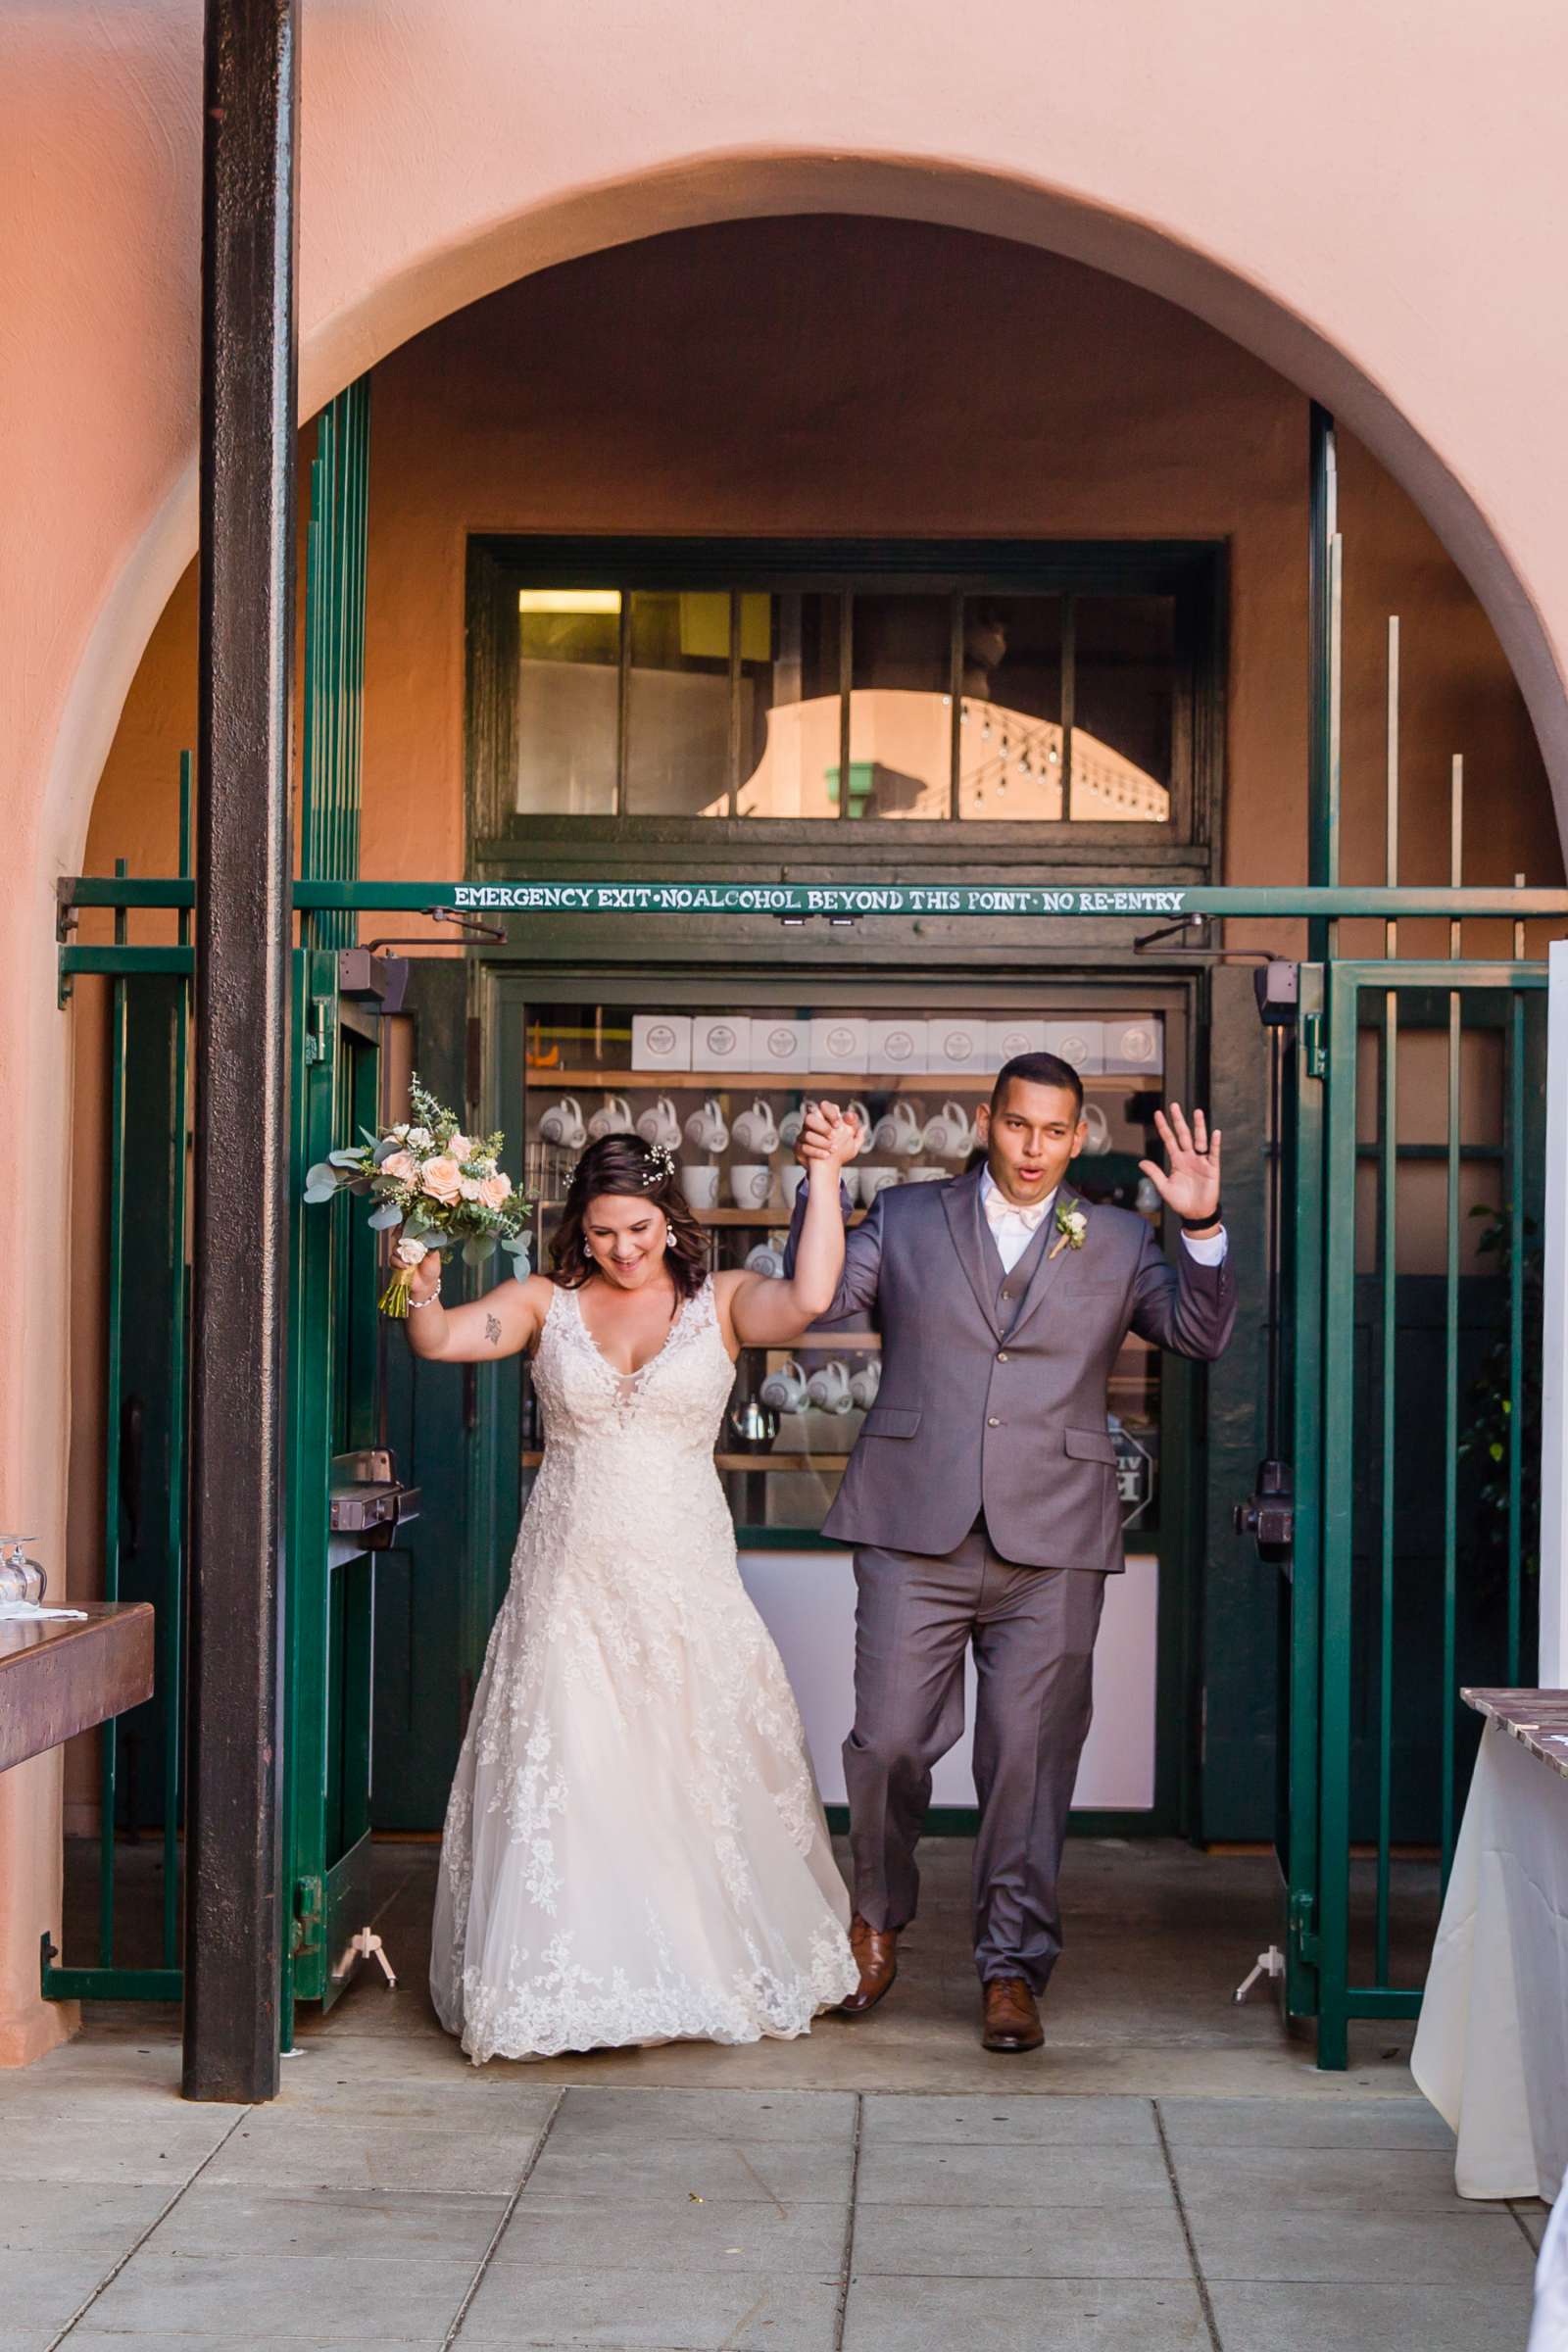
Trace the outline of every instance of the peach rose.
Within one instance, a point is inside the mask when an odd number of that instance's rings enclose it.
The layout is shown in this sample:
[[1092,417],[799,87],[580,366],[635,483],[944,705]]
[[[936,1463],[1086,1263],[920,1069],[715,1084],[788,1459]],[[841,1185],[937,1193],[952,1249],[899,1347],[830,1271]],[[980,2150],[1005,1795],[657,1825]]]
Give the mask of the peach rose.
[[401,1184],[416,1184],[418,1177],[418,1163],[411,1153],[403,1150],[390,1155],[381,1162],[378,1174]]
[[499,1209],[512,1193],[512,1180],[503,1172],[498,1172],[481,1180],[478,1190],[478,1197],[483,1205],[491,1209]]
[[473,1141],[461,1133],[455,1133],[449,1140],[447,1151],[451,1157],[461,1163],[473,1155]]
[[420,1189],[429,1197],[445,1204],[453,1204],[461,1196],[461,1174],[458,1162],[448,1154],[439,1154],[424,1162],[419,1172]]

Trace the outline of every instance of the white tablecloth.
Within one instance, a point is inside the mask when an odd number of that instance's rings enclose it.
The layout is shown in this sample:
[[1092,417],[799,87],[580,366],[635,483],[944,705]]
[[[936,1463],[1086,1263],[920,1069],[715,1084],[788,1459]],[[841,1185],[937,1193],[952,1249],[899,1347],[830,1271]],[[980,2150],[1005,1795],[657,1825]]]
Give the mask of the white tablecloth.
[[1568,1781],[1491,1720],[1484,1732],[1433,1954],[1412,2058],[1414,2080],[1457,2133],[1456,2187],[1465,2197],[1557,2197],[1568,2162]]

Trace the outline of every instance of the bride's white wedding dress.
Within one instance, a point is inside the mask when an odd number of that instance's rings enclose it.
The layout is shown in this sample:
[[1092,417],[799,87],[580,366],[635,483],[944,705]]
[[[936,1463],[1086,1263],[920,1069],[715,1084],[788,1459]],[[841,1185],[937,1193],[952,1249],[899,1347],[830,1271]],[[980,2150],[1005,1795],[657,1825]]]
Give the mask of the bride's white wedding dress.
[[794,1698],[778,1653],[739,1580],[733,1527],[711,1455],[734,1377],[709,1283],[680,1308],[662,1350],[633,1376],[616,1371],[590,1337],[575,1290],[556,1290],[537,1346],[533,1374],[545,1420],[545,1456],[519,1530],[508,1594],[495,1625],[446,1815],[430,1979],[437,2014],[475,2062],[693,2036],[727,2043],[798,2034],[858,1982],[845,1933],[850,1902],[834,1861]]

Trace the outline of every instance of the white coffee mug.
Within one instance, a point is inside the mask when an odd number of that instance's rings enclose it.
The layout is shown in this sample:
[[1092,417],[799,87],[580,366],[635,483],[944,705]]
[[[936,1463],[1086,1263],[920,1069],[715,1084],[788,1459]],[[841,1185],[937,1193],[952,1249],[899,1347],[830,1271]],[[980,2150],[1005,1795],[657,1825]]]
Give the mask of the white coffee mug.
[[858,1203],[862,1198],[861,1184],[863,1175],[867,1172],[851,1165],[845,1165],[840,1168],[839,1174],[840,1182],[852,1203]]
[[780,1279],[784,1273],[784,1258],[783,1251],[766,1245],[759,1245],[749,1251],[745,1260],[746,1269],[770,1279]]
[[798,1164],[785,1165],[780,1174],[785,1204],[793,1209],[801,1186],[806,1182],[808,1172],[806,1168]]
[[771,1169],[767,1164],[734,1163],[728,1171],[732,1197],[737,1206],[746,1209],[759,1209],[766,1205],[771,1188]]
[[859,1194],[862,1201],[869,1206],[880,1192],[890,1185],[898,1184],[902,1172],[894,1166],[869,1165],[858,1171]]
[[1086,1102],[1083,1112],[1087,1131],[1084,1149],[1086,1153],[1093,1155],[1102,1153],[1108,1150],[1110,1139],[1108,1122],[1104,1111],[1097,1102]]
[[913,1157],[919,1153],[923,1143],[923,1131],[911,1102],[900,1099],[876,1124],[872,1136],[873,1145],[879,1151]]
[[853,1402],[848,1367],[842,1359],[834,1358],[810,1376],[808,1385],[808,1396],[814,1405],[833,1414],[843,1414],[851,1409]]
[[909,1170],[904,1180],[910,1183],[946,1182],[950,1180],[950,1171],[942,1167],[920,1167]]
[[729,1130],[724,1121],[718,1099],[710,1097],[701,1107],[687,1118],[685,1131],[691,1142],[701,1150],[716,1154],[726,1151],[730,1139]]
[[845,1106],[846,1114],[858,1122],[859,1134],[859,1144],[858,1149],[862,1152],[868,1149],[874,1125],[868,1106],[860,1099],[854,1099]]
[[588,1121],[588,1136],[591,1141],[599,1141],[612,1134],[632,1134],[634,1130],[628,1103],[624,1098],[607,1094],[604,1104]]
[[587,1140],[580,1105],[577,1099],[568,1096],[547,1108],[540,1118],[539,1133],[542,1141],[573,1150],[581,1149]]
[[717,1204],[719,1189],[720,1173],[717,1167],[710,1165],[684,1165],[679,1170],[679,1182],[688,1203],[696,1210],[713,1209]]
[[874,1353],[851,1376],[850,1387],[852,1400],[856,1407],[862,1410],[867,1409],[875,1401],[880,1384],[880,1357]]
[[763,1403],[780,1412],[800,1412],[807,1401],[808,1386],[806,1375],[796,1360],[790,1356],[783,1365],[766,1375],[760,1386],[759,1395]]
[[774,1123],[770,1107],[763,1098],[755,1098],[750,1108],[738,1114],[733,1123],[735,1141],[740,1148],[762,1156],[769,1156],[779,1148],[780,1134]]
[[785,1149],[793,1152],[798,1142],[805,1118],[805,1106],[799,1106],[788,1111],[779,1123],[779,1139]]
[[944,1103],[943,1110],[928,1121],[923,1132],[925,1150],[944,1157],[959,1157],[968,1152],[972,1140],[970,1128],[961,1104],[951,1100]]
[[648,1144],[673,1150],[680,1142],[680,1122],[672,1101],[668,1096],[661,1096],[656,1104],[642,1113],[636,1121],[637,1134]]

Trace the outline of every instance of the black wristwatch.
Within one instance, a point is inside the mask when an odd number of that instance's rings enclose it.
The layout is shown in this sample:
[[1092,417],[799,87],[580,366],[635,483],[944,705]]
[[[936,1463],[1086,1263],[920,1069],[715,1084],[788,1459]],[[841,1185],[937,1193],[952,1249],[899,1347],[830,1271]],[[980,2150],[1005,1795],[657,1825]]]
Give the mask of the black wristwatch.
[[1222,1203],[1217,1202],[1213,1211],[1203,1216],[1180,1219],[1181,1229],[1184,1233],[1200,1232],[1223,1223]]

